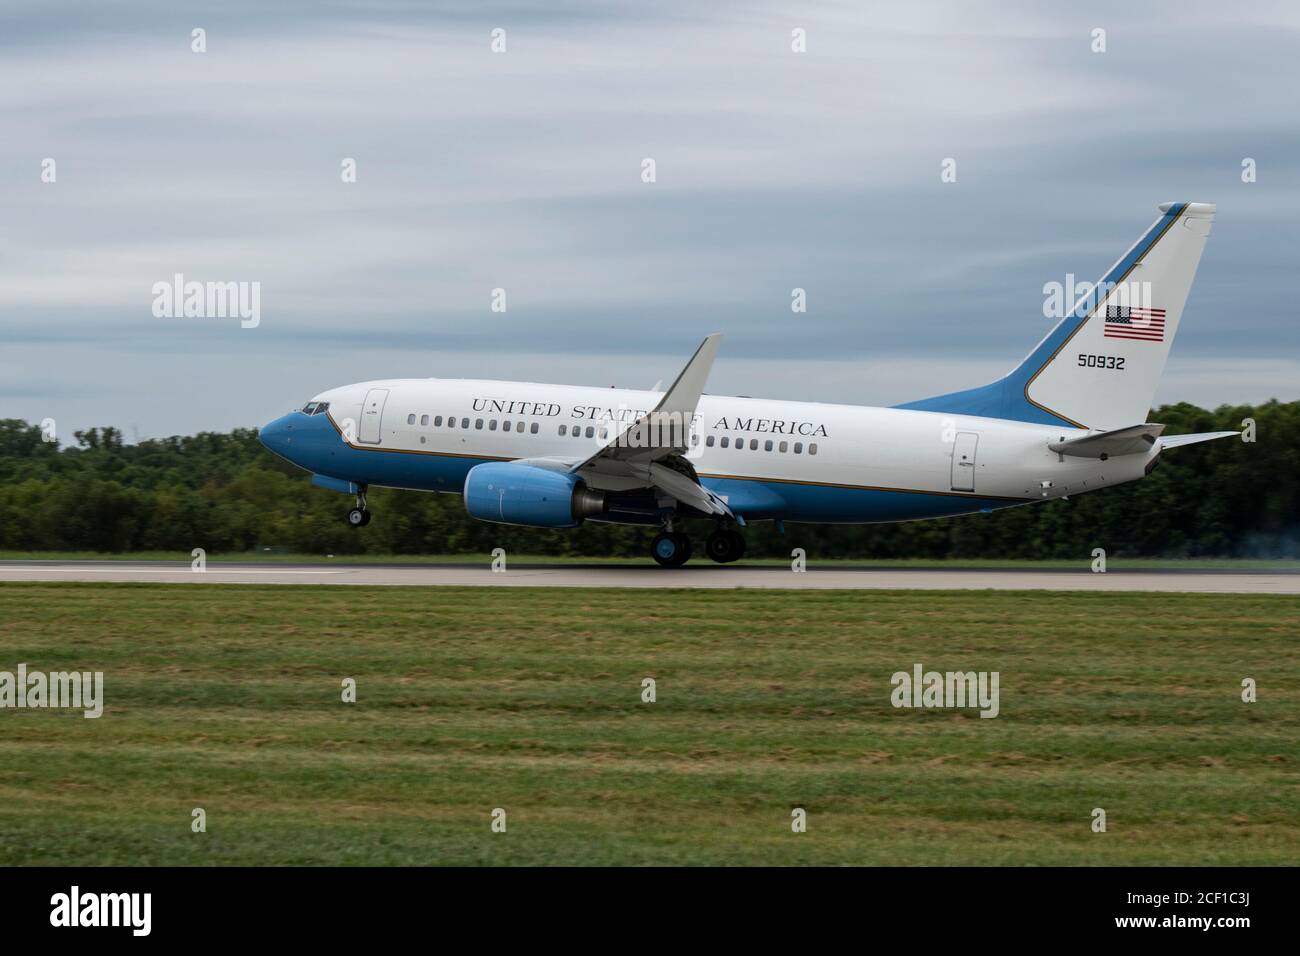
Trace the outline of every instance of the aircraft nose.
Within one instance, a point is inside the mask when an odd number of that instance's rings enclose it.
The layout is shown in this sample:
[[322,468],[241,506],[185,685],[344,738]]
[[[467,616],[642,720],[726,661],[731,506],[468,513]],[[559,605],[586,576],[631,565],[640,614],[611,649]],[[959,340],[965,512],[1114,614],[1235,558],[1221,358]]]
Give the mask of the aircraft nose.
[[259,439],[267,449],[286,458],[291,445],[293,428],[292,414],[282,416],[263,426],[259,431]]

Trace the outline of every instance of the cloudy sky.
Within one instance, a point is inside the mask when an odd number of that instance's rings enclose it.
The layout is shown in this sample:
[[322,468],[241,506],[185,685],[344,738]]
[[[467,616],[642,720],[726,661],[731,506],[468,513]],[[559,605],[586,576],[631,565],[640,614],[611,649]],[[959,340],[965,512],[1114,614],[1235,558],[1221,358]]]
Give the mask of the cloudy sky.
[[[1171,200],[1217,201],[1220,209],[1157,400],[1219,403],[1300,397],[1300,334],[1292,282],[1300,246],[1300,7],[1291,2],[1215,3],[583,3],[250,2],[159,3],[64,3],[0,5],[0,418],[56,419],[62,436],[87,425],[116,424],[130,439],[261,424],[330,386],[379,377],[488,377],[643,387],[672,376],[706,332],[726,334],[709,391],[869,404],[893,404],[991,380],[1015,365],[1051,324],[1042,315],[1044,282],[1098,278]],[[155,318],[153,286],[179,272],[188,279],[261,283],[261,324],[243,329],[237,319]],[[790,312],[792,288],[807,289],[808,313]],[[508,311],[490,311],[492,289],[506,289]],[[941,162],[956,159],[957,182],[940,182]],[[641,182],[642,159],[655,159],[657,182]],[[206,30],[206,53],[191,52],[193,29]],[[1244,158],[1257,161],[1257,182],[1242,183]],[[790,50],[794,29],[806,30],[807,53]],[[1106,30],[1106,53],[1092,53],[1094,27]],[[341,181],[344,159],[356,159],[356,183]],[[495,28],[505,30],[506,52],[490,50]],[[54,159],[55,182],[42,182],[44,160]]]

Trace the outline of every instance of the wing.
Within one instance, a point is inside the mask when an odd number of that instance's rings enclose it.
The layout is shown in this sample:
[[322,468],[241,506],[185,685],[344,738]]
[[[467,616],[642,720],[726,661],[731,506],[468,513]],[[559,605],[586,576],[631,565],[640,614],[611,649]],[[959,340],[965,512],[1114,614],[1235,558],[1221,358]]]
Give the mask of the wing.
[[610,488],[651,487],[664,495],[704,513],[731,516],[732,512],[721,498],[701,486],[690,463],[682,456],[689,451],[691,427],[703,388],[718,350],[721,335],[716,333],[706,337],[652,411],[633,422],[587,459],[569,463],[568,471],[579,473],[590,486]]

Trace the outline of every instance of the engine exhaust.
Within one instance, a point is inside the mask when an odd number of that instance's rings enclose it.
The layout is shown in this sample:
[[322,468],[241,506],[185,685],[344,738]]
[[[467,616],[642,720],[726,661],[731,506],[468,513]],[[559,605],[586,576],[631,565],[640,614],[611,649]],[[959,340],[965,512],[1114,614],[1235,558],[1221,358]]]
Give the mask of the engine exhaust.
[[572,500],[572,514],[574,519],[578,521],[604,513],[608,510],[608,504],[604,493],[590,489],[582,484],[578,484],[574,490]]

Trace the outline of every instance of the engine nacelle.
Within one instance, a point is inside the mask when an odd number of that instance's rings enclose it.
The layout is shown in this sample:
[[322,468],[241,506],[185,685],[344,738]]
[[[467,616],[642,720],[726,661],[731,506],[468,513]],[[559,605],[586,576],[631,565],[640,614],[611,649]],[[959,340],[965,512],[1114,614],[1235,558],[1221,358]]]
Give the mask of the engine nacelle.
[[605,496],[588,488],[577,476],[534,466],[507,462],[490,462],[475,466],[467,474],[463,492],[467,512],[477,519],[494,522],[548,528],[576,527],[585,518],[607,511]]

